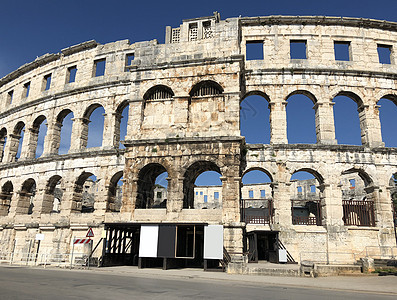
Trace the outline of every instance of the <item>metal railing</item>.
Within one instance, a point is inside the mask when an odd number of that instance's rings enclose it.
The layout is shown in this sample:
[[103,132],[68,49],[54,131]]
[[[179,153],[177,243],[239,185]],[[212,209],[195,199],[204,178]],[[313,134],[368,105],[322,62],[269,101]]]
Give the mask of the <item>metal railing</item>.
[[59,267],[88,267],[91,265],[97,265],[97,258],[89,258],[89,254],[84,253],[62,254],[52,254],[20,253],[13,253],[11,254],[0,254],[0,263],[7,263],[11,265],[43,266],[44,267],[50,266]]
[[361,200],[342,200],[343,208],[343,220],[345,225],[368,226],[372,227],[375,226],[375,222],[374,203],[373,201]]
[[273,201],[270,199],[241,199],[241,213],[242,221],[248,224],[269,224],[273,223]]

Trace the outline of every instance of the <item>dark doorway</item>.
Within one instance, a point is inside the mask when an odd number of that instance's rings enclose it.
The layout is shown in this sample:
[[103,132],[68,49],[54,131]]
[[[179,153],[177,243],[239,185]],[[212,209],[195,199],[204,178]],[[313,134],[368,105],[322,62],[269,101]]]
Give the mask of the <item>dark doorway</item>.
[[267,261],[271,262],[278,263],[278,249],[277,245],[278,237],[278,232],[270,231],[255,231],[247,233],[248,248],[249,258],[249,262]]

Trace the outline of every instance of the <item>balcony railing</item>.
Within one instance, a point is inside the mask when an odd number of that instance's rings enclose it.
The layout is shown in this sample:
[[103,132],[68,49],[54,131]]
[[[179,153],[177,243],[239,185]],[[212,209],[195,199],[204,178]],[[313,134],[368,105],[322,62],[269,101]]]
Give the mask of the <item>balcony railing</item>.
[[242,221],[248,224],[269,224],[273,223],[273,201],[270,199],[241,199],[241,211]]
[[313,225],[320,226],[322,225],[321,204],[321,200],[291,200],[292,214],[292,225]]
[[373,201],[363,200],[343,200],[343,220],[345,225],[368,226],[375,226],[375,222],[374,203]]

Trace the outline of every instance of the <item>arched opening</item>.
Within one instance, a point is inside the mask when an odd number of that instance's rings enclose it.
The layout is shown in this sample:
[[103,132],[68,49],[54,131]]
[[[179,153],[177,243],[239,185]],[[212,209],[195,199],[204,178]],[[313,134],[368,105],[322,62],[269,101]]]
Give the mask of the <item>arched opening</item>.
[[56,125],[56,132],[54,135],[56,153],[61,154],[67,154],[70,148],[71,143],[71,139],[73,124],[74,115],[72,111],[68,109],[64,110],[58,115]]
[[106,211],[109,212],[120,212],[122,204],[122,197],[123,175],[123,171],[119,171],[111,178],[110,183],[108,189],[108,195]]
[[53,175],[49,180],[46,187],[44,196],[43,200],[42,213],[59,213],[61,209],[61,203],[64,191],[62,177],[58,175]]
[[385,144],[386,147],[397,147],[397,138],[395,132],[395,122],[397,114],[397,96],[387,96],[380,99],[378,103],[379,107],[379,114],[381,126],[382,140]]
[[[173,124],[173,117],[174,119],[172,104],[171,102],[174,95],[173,91],[169,87],[161,85],[157,85],[149,89],[143,96],[144,100],[144,107],[143,120],[142,127],[148,129],[161,128],[166,127],[167,129],[172,122]],[[162,116],[158,116],[158,112],[162,112]]]
[[[36,158],[40,157],[43,153],[44,149],[44,144],[45,138],[47,134],[47,121],[45,117],[44,116],[40,116],[34,121],[33,126],[31,129],[31,136],[29,148],[30,148],[30,152],[35,152],[34,153],[34,157]],[[32,154],[30,153],[28,157],[32,157]]]
[[366,226],[375,226],[375,207],[374,202],[376,198],[372,181],[366,173],[359,169],[353,168],[342,172],[340,186],[341,184],[343,211],[343,220],[345,225]]
[[25,124],[21,121],[17,123],[17,124],[14,128],[13,133],[10,137],[10,143],[11,141],[10,149],[10,153],[11,161],[16,161],[20,158],[22,150],[23,140],[24,138]]
[[0,197],[0,216],[7,216],[9,212],[9,209],[11,204],[11,200],[13,192],[13,185],[11,181],[7,181],[2,187]]
[[302,169],[293,173],[290,180],[291,210],[292,208],[292,224],[297,225],[314,225],[321,226],[323,214],[322,209],[323,205],[322,204],[323,180],[321,176],[313,170],[307,169]]
[[143,98],[145,101],[150,100],[158,100],[171,99],[174,95],[174,93],[171,88],[168,87],[164,85],[156,85],[148,90],[144,95]]
[[34,179],[30,178],[25,181],[22,185],[21,189],[19,193],[19,199],[16,213],[19,214],[32,214],[34,209],[34,199],[36,192],[36,183]]
[[220,95],[223,93],[223,89],[217,82],[210,80],[205,80],[207,81],[202,81],[194,85],[189,94],[190,94],[191,97],[195,97],[212,96]]
[[129,105],[127,101],[125,101],[118,107],[116,115],[116,125],[115,129],[116,145],[117,147],[117,144],[120,149],[125,149],[125,148],[124,144],[120,141],[124,141],[127,133],[127,129],[129,113]]
[[287,133],[288,143],[293,144],[301,143],[308,144],[315,144],[317,141],[316,134],[315,111],[313,108],[313,105],[316,101],[314,97],[310,93],[303,91],[296,91],[288,96],[287,99],[286,113],[287,115]]
[[0,162],[3,162],[4,157],[4,153],[7,137],[7,132],[6,128],[2,128],[0,131],[0,152],[1,150],[0,157]]
[[215,163],[207,161],[198,161],[191,165],[185,172],[184,177],[183,189],[184,193],[183,208],[187,209],[202,208],[221,208],[222,202],[222,191],[221,172],[219,167]]
[[242,217],[243,222],[250,224],[269,224],[273,223],[273,189],[271,176],[268,172],[259,168],[257,169],[252,169],[245,173],[242,179],[241,197]]
[[240,134],[245,137],[246,143],[250,144],[254,144],[258,143],[263,144],[270,144],[270,112],[268,100],[261,94],[253,94],[248,96],[241,102],[240,107]]
[[151,163],[142,168],[139,173],[138,178],[138,188],[136,202],[136,209],[161,208],[166,208],[167,203],[168,185],[167,181],[168,175],[167,171],[164,166],[156,163]]
[[[92,104],[86,111],[85,115],[85,119],[87,123],[85,127],[87,129],[86,140],[87,144],[87,148],[97,147],[101,147],[103,139],[104,121],[105,110],[101,105],[97,104]],[[83,132],[83,139],[85,139],[85,136]]]
[[72,212],[90,213],[95,211],[95,201],[97,194],[99,181],[95,175],[89,172],[83,172],[76,181],[74,188],[74,193],[72,201]]
[[361,108],[361,99],[357,96],[351,93],[341,93],[332,100],[335,104],[333,108],[334,113],[335,133],[336,138],[339,144],[358,145],[362,145],[362,137],[360,125],[360,117],[359,115],[363,113]]

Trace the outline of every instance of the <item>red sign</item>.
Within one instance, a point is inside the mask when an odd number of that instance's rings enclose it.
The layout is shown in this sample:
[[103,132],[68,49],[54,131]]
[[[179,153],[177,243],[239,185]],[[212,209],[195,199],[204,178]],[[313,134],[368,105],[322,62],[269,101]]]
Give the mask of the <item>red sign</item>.
[[87,244],[91,242],[91,239],[87,238],[89,239],[85,239],[75,238],[74,240],[74,244]]
[[94,234],[92,228],[89,228],[88,233],[87,231],[86,237],[90,237],[88,238],[94,237]]

